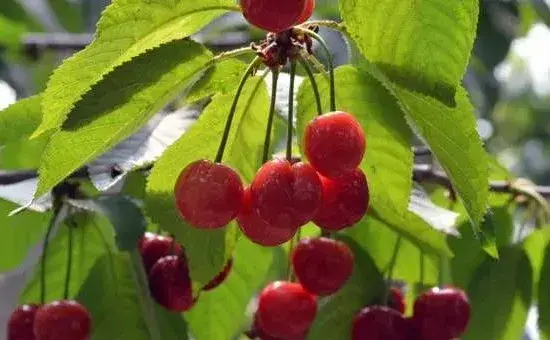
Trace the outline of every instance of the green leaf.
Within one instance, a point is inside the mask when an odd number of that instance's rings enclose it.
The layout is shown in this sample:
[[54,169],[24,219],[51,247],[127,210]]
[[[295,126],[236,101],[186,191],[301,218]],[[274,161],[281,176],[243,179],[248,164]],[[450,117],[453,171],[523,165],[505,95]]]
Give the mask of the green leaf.
[[[73,235],[73,251],[70,287],[70,297],[75,296],[87,277],[89,272],[97,260],[106,253],[114,250],[115,248],[112,228],[106,220],[95,215],[78,214],[71,217],[60,226],[58,232],[49,245],[46,262],[46,301],[60,299],[63,295],[67,264],[68,228],[68,220],[73,219],[77,226]],[[28,284],[21,298],[21,302],[38,302],[40,297],[40,264],[35,268],[35,274]]]
[[[368,178],[370,193],[370,205],[374,211],[384,218],[395,221],[399,224],[407,211],[412,183],[413,154],[410,147],[410,142],[412,134],[394,97],[373,77],[351,66],[345,66],[337,69],[335,74],[337,93],[337,105],[340,110],[349,112],[357,118],[365,131],[368,147],[361,167],[365,172]],[[313,92],[309,81],[305,80],[299,91],[298,98],[297,125],[299,140],[303,139],[303,133],[310,120],[316,116],[316,107]],[[321,76],[316,77],[324,107],[328,107],[329,93],[328,82]]]
[[[51,129],[58,129],[76,104],[91,88],[119,66],[146,52],[170,42],[183,39],[195,33],[215,18],[230,10],[238,10],[233,1],[229,0],[182,1],[162,0],[152,2],[148,0],[116,0],[103,13],[98,25],[94,41],[83,50],[64,62],[51,76],[43,98],[44,119],[33,136],[37,136]],[[134,73],[139,74],[148,69],[157,67],[156,62],[152,64]],[[116,87],[109,91],[116,92]]]
[[12,20],[2,15],[0,11],[0,47],[5,46],[10,48],[15,49],[21,44],[21,38],[23,34],[26,30],[26,27],[20,23]]
[[243,73],[245,72],[246,64],[236,59],[227,59],[215,64],[212,68],[210,68],[202,78],[191,88],[190,93],[186,96],[185,101],[187,103],[192,103],[204,98],[218,94],[225,94],[233,91],[238,85]]
[[115,239],[118,248],[123,251],[131,251],[136,248],[139,240],[145,232],[147,226],[147,222],[140,208],[135,202],[124,196],[107,196],[98,198],[94,201],[113,226],[116,233]]
[[4,110],[0,111],[0,146],[19,139],[28,138],[30,135],[36,128],[40,122],[42,116],[41,105],[41,98],[38,94],[18,101]]
[[[140,291],[136,286],[137,282],[130,258],[129,253],[110,253],[102,256],[91,270],[87,279],[80,289],[77,299],[88,309],[92,316],[93,322],[93,332],[92,339],[106,339],[121,340],[125,339],[142,340],[149,340],[151,337],[145,325],[143,312],[140,302],[141,298]],[[157,320],[162,339],[169,339],[180,340],[187,339],[187,327],[181,315],[170,313],[155,304],[154,310],[145,311],[151,314]]]
[[241,238],[237,244],[233,258],[233,268],[225,282],[213,291],[201,293],[199,300],[195,307],[186,315],[186,319],[195,338],[217,340],[233,339],[245,324],[245,312],[250,301],[263,282],[273,261],[274,249],[257,246],[245,238]]
[[540,280],[540,277],[544,263],[545,250],[550,243],[550,228],[547,226],[545,226],[533,232],[526,238],[522,241],[522,245],[531,262],[531,265],[533,269],[533,281],[534,285],[533,289],[535,297],[538,293],[538,288]]
[[440,100],[451,106],[455,106],[455,95],[469,60],[475,36],[479,9],[477,0],[449,1],[417,0],[388,0],[384,1],[370,0],[341,0],[340,5],[341,13],[347,30],[364,56],[379,67],[392,81],[403,87],[417,91]]
[[544,258],[539,281],[538,290],[539,326],[542,332],[546,338],[550,339],[550,289],[549,291],[550,283],[550,244],[546,246]]
[[[226,118],[234,93],[216,96],[197,121],[177,142],[172,145],[156,163],[149,177],[146,202],[147,212],[153,221],[169,232],[175,235],[178,241],[184,245],[189,262],[192,279],[199,284],[205,285],[221,270],[233,248],[236,234],[234,226],[212,231],[199,230],[185,224],[176,211],[174,203],[174,186],[181,171],[189,164],[199,159],[213,159],[218,149]],[[241,96],[225,151],[224,163],[229,164],[241,174],[245,182],[250,181],[261,165],[263,143],[269,107],[269,101],[265,84],[261,78],[253,77],[246,85]]]
[[490,339],[518,339],[522,337],[527,316],[532,300],[532,269],[529,259],[521,247],[508,247],[500,250],[500,260],[489,258],[477,269],[468,289],[468,293],[472,308],[471,319],[466,334],[461,338],[465,340]]
[[315,321],[308,336],[308,340],[345,339],[350,339],[352,322],[353,318],[359,311],[382,293],[384,288],[384,282],[382,277],[371,257],[366,253],[352,240],[344,236],[342,239],[350,246],[354,253],[355,261],[354,272],[352,276],[340,291],[334,295],[321,302],[317,314]]
[[53,135],[44,153],[40,170],[40,179],[36,195],[38,197],[46,192],[77,169],[109,149],[117,143],[132,135],[180,91],[184,89],[193,78],[211,62],[211,54],[202,46],[191,41],[185,40],[170,43],[147,53],[118,68],[100,83],[79,102],[68,120],[64,123],[62,128]]

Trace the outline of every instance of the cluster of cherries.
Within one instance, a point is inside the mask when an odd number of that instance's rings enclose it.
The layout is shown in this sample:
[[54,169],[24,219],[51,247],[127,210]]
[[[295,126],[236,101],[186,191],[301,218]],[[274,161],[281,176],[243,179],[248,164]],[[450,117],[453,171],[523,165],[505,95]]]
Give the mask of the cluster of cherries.
[[353,272],[354,262],[353,253],[345,243],[335,240],[323,237],[321,238],[307,238],[300,241],[291,254],[292,268],[298,282],[279,281],[271,283],[261,291],[258,301],[258,308],[254,318],[254,322],[250,337],[265,340],[294,340],[305,339],[310,328],[315,319],[317,311],[317,296],[328,296],[337,292],[347,281]]
[[257,173],[250,186],[245,189],[239,175],[228,166],[206,160],[199,160],[186,167],[179,176],[175,188],[176,205],[183,219],[192,226],[203,229],[211,229],[222,228],[236,218],[242,233],[255,243],[265,246],[277,246],[291,240],[300,227],[311,221],[326,231],[337,231],[356,224],[367,212],[369,200],[369,190],[366,176],[358,166],[362,161],[366,146],[365,134],[359,122],[349,113],[338,111],[322,115],[312,120],[306,128],[303,140],[305,153],[309,163],[297,162],[292,163],[283,159],[276,159],[266,162]]
[[412,317],[407,318],[403,315],[406,308],[405,300],[402,292],[394,286],[390,292],[387,306],[379,304],[365,307],[354,317],[352,327],[352,340],[363,340],[368,339],[379,340],[450,340],[458,338],[465,332],[470,318],[470,305],[466,294],[462,290],[451,287],[440,288],[436,287],[425,292],[417,298],[414,304]]
[[[184,250],[172,237],[150,233],[146,233],[139,241],[138,247],[142,260],[144,268],[147,274],[151,295],[156,301],[159,304],[168,310],[179,313],[190,310],[198,299],[193,297],[192,286],[187,261]],[[228,276],[232,267],[232,260],[230,259],[227,263],[222,271],[203,288],[203,291],[208,291],[213,289],[220,285]]]
[[59,300],[40,306],[36,304],[28,304],[20,306],[12,313],[8,322],[7,333],[7,340],[88,340],[91,333],[92,322],[91,317],[86,308],[77,302],[72,300]]

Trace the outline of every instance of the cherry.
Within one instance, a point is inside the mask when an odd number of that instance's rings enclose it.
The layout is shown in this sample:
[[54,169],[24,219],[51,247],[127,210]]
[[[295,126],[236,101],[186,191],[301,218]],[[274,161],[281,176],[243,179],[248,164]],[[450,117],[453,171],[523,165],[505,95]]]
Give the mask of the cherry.
[[395,287],[391,287],[390,290],[388,300],[389,307],[401,313],[402,314],[404,314],[406,309],[406,305],[405,298],[402,291],[399,288]]
[[470,305],[467,296],[464,291],[454,288],[441,288],[435,287],[422,294],[415,302],[413,316],[413,320],[422,340],[448,340],[456,338],[465,332],[470,318]]
[[268,247],[274,247],[285,243],[291,240],[297,231],[297,228],[293,229],[289,228],[277,228],[268,223],[261,217],[255,209],[252,209],[251,197],[249,188],[247,188],[244,193],[243,202],[243,208],[237,217],[237,221],[240,229],[248,239],[257,244]]
[[270,284],[261,292],[258,302],[258,309],[256,315],[258,319],[258,324],[263,331],[273,337],[284,339],[302,335],[309,329],[315,318],[317,310],[317,304],[316,297],[305,290],[300,284],[288,282],[278,281]]
[[316,2],[315,0],[306,0],[304,9],[302,13],[298,18],[296,22],[297,25],[301,24],[308,20],[313,14],[315,8]]
[[354,171],[362,161],[366,146],[365,134],[359,122],[350,114],[345,112],[338,111],[322,115],[312,120],[307,126],[304,135],[304,147],[307,158],[314,168],[323,176],[328,177],[335,178]]
[[321,176],[321,180],[323,187],[323,200],[317,214],[312,220],[320,227],[329,230],[340,230],[353,225],[359,221],[367,213],[369,201],[369,189],[367,180],[365,174],[359,169],[358,169],[337,179],[332,179]]
[[367,339],[376,340],[407,340],[410,332],[410,327],[408,322],[403,315],[391,308],[384,306],[369,306],[360,311],[353,320],[352,329],[352,340],[363,340]]
[[307,238],[300,241],[294,250],[292,257],[292,263],[296,277],[305,289],[314,294],[321,296],[331,295],[340,289],[350,277],[353,272],[354,260],[353,253],[345,243],[327,238],[321,238],[313,239]]
[[229,274],[232,268],[233,262],[232,258],[231,260],[230,258],[220,273],[209,282],[202,290],[206,291],[212,290],[222,284],[225,280]]
[[236,217],[241,206],[243,191],[243,184],[237,173],[232,169],[222,164],[214,163],[207,160],[199,160],[187,166],[181,173],[177,181],[175,188],[175,192],[176,204],[179,211],[184,220],[193,226],[204,229],[212,229],[224,227]]
[[251,24],[267,31],[278,33],[288,29],[294,25],[294,24],[303,12],[306,4],[306,0],[240,0],[240,3],[244,16],[247,20]]
[[317,173],[310,165],[299,162],[291,165],[287,160],[275,159],[263,165],[256,175],[250,187],[252,208],[257,210],[260,216],[268,223],[275,227],[295,229],[311,220],[317,211],[322,200],[322,186],[321,181]]
[[85,340],[89,339],[91,332],[91,325],[92,321],[89,313],[85,307],[75,301],[69,300],[61,300],[52,302],[42,306],[37,310],[34,321],[33,328],[36,340]]
[[147,232],[140,240],[139,245],[139,249],[146,272],[148,273],[157,261],[161,258],[171,255],[178,255],[182,253],[182,247],[171,237],[163,236]]
[[33,325],[36,313],[39,307],[38,305],[34,304],[27,304],[18,307],[11,315],[8,321],[7,330],[7,340],[34,340],[35,338],[33,331]]
[[193,298],[191,283],[188,267],[186,261],[180,256],[175,256],[171,255],[160,259],[152,268],[149,274],[149,286],[152,295],[158,303],[170,311],[179,312],[187,311],[193,306],[195,302]]
[[261,340],[306,340],[308,331],[305,332],[299,335],[281,338],[277,337],[274,337],[268,334],[263,330],[259,324],[257,316],[255,314],[252,329],[252,335],[249,337],[255,339],[257,338]]

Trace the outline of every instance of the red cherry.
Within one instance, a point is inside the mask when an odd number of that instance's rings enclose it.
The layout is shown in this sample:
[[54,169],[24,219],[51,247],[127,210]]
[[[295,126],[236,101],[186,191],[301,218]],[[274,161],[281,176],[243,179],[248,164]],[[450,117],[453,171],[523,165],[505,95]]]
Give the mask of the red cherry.
[[227,277],[232,269],[233,261],[234,260],[230,259],[228,261],[220,273],[209,282],[202,290],[206,291],[212,290],[217,287],[224,282]]
[[240,4],[245,18],[253,25],[270,32],[281,32],[292,27],[304,10],[306,4],[306,0],[240,0]]
[[327,238],[323,238],[311,239],[307,238],[300,241],[294,250],[292,257],[292,262],[295,275],[304,288],[310,292],[317,295],[324,296],[333,294],[341,288],[353,273],[354,260],[353,253],[345,243]]
[[33,331],[33,325],[36,313],[39,307],[38,305],[34,304],[27,304],[18,307],[15,311],[13,311],[8,321],[7,330],[7,340],[34,340],[35,338]]
[[181,312],[189,310],[194,304],[190,277],[188,267],[186,261],[179,256],[168,256],[158,260],[149,273],[149,286],[152,295],[158,303],[167,309],[176,312]]
[[299,162],[292,165],[286,160],[276,159],[265,163],[257,174],[250,188],[252,206],[266,222],[275,227],[295,229],[311,220],[317,211],[322,200],[322,186],[321,181],[317,173],[310,165]]
[[367,339],[378,340],[407,340],[409,332],[410,332],[408,323],[402,314],[392,309],[385,306],[371,306],[363,309],[354,317],[352,328],[352,340],[363,340]]
[[214,163],[207,160],[199,160],[186,167],[181,173],[176,183],[175,190],[176,205],[184,220],[193,226],[205,229],[211,229],[224,227],[236,217],[241,206],[243,191],[243,184],[237,173],[232,169],[222,164]]
[[86,340],[90,338],[92,323],[91,316],[85,307],[75,301],[61,300],[63,301],[55,301],[40,307],[36,313],[33,328],[36,340]]
[[413,320],[417,329],[421,335],[421,340],[448,340],[456,338],[463,334],[467,327],[470,317],[470,305],[466,293],[460,289],[452,288],[441,288],[435,287],[422,294],[415,302],[414,307]]
[[157,261],[161,258],[171,255],[179,255],[183,252],[181,246],[170,237],[166,236],[158,235],[149,232],[144,234],[140,240],[139,245],[139,249],[146,272],[148,273]]
[[366,146],[365,134],[359,122],[349,113],[337,111],[322,115],[312,120],[307,126],[304,135],[304,147],[307,158],[314,168],[323,176],[333,178],[338,177],[355,170],[362,161]]
[[256,314],[254,317],[254,322],[252,328],[252,334],[251,338],[257,338],[260,340],[306,340],[308,331],[304,333],[299,335],[282,338],[276,337],[274,337],[268,334],[263,330],[259,324],[258,319]]
[[243,202],[243,208],[237,218],[237,221],[240,229],[248,239],[257,244],[268,247],[274,247],[285,243],[291,240],[297,231],[297,228],[293,229],[287,228],[278,228],[274,227],[259,216],[258,212],[252,208],[251,197],[249,188],[247,188],[244,193]]
[[406,305],[405,298],[402,291],[399,288],[395,287],[391,287],[390,291],[390,295],[388,298],[389,302],[388,300],[389,307],[401,313],[402,314],[404,314],[406,309]]
[[317,310],[317,306],[316,297],[305,290],[300,284],[288,282],[278,281],[270,284],[262,291],[259,297],[257,314],[259,327],[266,333],[273,337],[284,339],[304,334],[309,329],[315,318]]
[[367,180],[365,175],[359,168],[352,172],[337,179],[332,179],[321,176],[321,180],[323,187],[323,200],[321,206],[313,220],[319,227],[329,230],[340,230],[351,226],[357,223],[367,213],[369,201],[369,189]]
[[313,14],[315,8],[316,2],[315,0],[306,0],[304,9],[302,13],[296,21],[297,25],[301,24],[308,20]]

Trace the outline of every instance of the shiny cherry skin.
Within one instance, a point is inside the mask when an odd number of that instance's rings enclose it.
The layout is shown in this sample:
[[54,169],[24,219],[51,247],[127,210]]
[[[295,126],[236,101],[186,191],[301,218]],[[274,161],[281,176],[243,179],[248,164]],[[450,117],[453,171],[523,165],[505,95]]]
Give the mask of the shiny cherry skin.
[[282,338],[275,337],[268,334],[263,330],[259,324],[257,316],[255,314],[252,329],[252,334],[251,338],[262,340],[306,340],[308,331],[304,332],[304,333],[299,335]]
[[249,23],[266,31],[278,33],[286,30],[294,25],[302,14],[306,5],[306,0],[240,0],[240,3],[243,15]]
[[470,316],[470,305],[466,293],[460,289],[454,288],[440,288],[436,287],[427,291],[417,298],[414,305],[413,320],[422,340],[448,340],[456,338],[460,336],[466,331]]
[[243,202],[243,207],[237,218],[239,228],[248,239],[257,244],[267,247],[272,247],[284,244],[292,239],[299,228],[277,228],[268,223],[258,214],[257,210],[252,208],[251,197],[249,188],[247,188],[244,193]]
[[231,257],[228,261],[220,273],[209,282],[203,289],[204,291],[208,291],[212,290],[216,288],[224,282],[230,273],[233,265],[233,261]]
[[352,329],[352,340],[363,340],[367,339],[372,340],[409,340],[410,327],[403,315],[391,308],[384,306],[369,306],[360,311],[353,320]]
[[303,139],[305,152],[306,157],[314,168],[322,175],[326,177],[335,178],[353,172],[360,164],[363,158],[366,147],[366,141],[365,134],[359,122],[350,114],[345,112],[338,111],[322,115],[312,120],[306,127]]
[[13,311],[8,321],[7,330],[7,340],[34,340],[35,338],[33,330],[33,325],[36,313],[39,307],[38,305],[34,304],[26,304],[20,306]]
[[317,310],[317,304],[316,297],[304,289],[300,284],[280,281],[276,281],[268,285],[261,293],[258,300],[258,309],[256,314],[260,328],[266,333],[275,338],[280,338],[284,339],[301,335],[308,331],[312,324],[316,316]]
[[399,312],[404,315],[406,308],[406,304],[405,297],[403,293],[399,288],[395,287],[391,287],[390,291],[389,302],[388,300],[389,307],[390,307]]
[[306,0],[305,6],[303,11],[296,21],[297,26],[298,25],[303,23],[310,19],[313,14],[315,8],[316,2],[316,0]]
[[353,253],[345,243],[327,238],[307,238],[301,240],[295,248],[292,254],[292,263],[295,275],[302,286],[308,291],[319,296],[325,296],[333,294],[339,290],[347,281],[353,273],[354,261]]
[[223,227],[233,220],[237,215],[241,207],[243,192],[243,184],[238,174],[231,168],[222,164],[216,163],[206,160],[199,160],[187,166],[181,173],[175,186],[175,193],[176,205],[183,219],[191,225],[197,228],[206,229],[214,229]]
[[317,212],[322,200],[323,190],[320,178],[316,171],[308,164],[300,162],[291,165],[287,160],[279,159],[274,159],[263,165],[256,175],[250,187],[252,208],[258,211],[259,215],[268,223],[275,227],[295,229],[309,222]]
[[368,211],[369,199],[369,189],[367,180],[365,175],[361,169],[355,169],[354,171],[337,179],[332,179],[321,176],[321,180],[323,187],[323,198],[321,206],[313,220],[318,226],[324,229],[336,231],[352,226],[361,220]]
[[36,340],[87,340],[91,337],[92,324],[92,320],[91,316],[85,307],[75,301],[69,300],[64,300],[60,301],[55,301],[41,306],[36,313],[33,328]]
[[147,232],[141,237],[139,244],[139,250],[146,272],[148,273],[157,261],[165,256],[182,254],[182,248],[172,237],[159,235]]
[[189,270],[185,259],[180,256],[168,256],[158,260],[149,273],[149,288],[154,299],[161,305],[167,309],[174,312],[183,312],[189,310],[194,304],[191,281],[189,274]]

